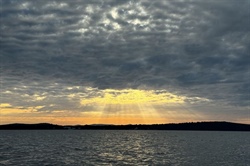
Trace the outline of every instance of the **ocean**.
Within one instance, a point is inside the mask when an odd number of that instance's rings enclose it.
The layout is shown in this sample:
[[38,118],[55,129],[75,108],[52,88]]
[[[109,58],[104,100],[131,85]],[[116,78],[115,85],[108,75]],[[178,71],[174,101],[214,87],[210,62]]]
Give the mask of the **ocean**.
[[62,166],[66,165],[71,166],[86,166],[91,165],[95,166],[114,165],[136,165],[183,166],[245,166],[250,165],[250,132],[234,132],[212,131],[170,131],[126,130],[12,130],[2,130],[0,133],[0,166],[8,165],[19,166]]

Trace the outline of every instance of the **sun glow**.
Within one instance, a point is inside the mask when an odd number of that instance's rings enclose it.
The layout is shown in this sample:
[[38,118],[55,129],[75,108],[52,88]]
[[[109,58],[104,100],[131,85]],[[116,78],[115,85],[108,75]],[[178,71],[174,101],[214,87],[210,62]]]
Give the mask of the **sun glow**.
[[[54,103],[47,99],[48,96],[35,95],[28,99],[38,103],[31,106],[16,106],[10,103],[4,103],[0,104],[0,119],[1,123],[13,122],[26,123],[31,123],[46,122],[60,124],[136,124],[154,124],[175,122],[184,121],[192,121],[197,118],[201,119],[201,116],[193,113],[191,109],[188,109],[187,101],[190,103],[194,103],[198,101],[205,102],[206,100],[202,98],[182,96],[171,93],[165,90],[151,90],[129,89],[124,89],[120,90],[114,89],[109,89],[101,90],[97,88],[85,87],[81,93],[71,93],[65,96],[64,102],[68,102],[69,104],[74,101],[74,105],[71,105],[64,107],[59,106],[63,103]],[[68,87],[67,89],[74,92],[75,87]],[[56,95],[52,97],[56,101]],[[59,95],[57,99],[61,99]]]
[[121,105],[128,104],[144,104],[149,103],[153,104],[172,103],[184,103],[184,97],[175,95],[168,92],[162,91],[157,91],[149,90],[150,91],[143,90],[136,90],[130,89],[120,90],[108,89],[103,91],[103,96],[99,96],[91,98],[84,99],[80,100],[82,105],[93,104],[117,104]]
[[164,90],[147,90],[125,89],[121,90],[111,89],[107,89],[101,91],[98,96],[96,96],[89,98],[85,98],[81,100],[81,106],[95,106],[95,108],[98,113],[95,114],[95,118],[99,120],[99,123],[110,123],[111,121],[115,124],[134,124],[145,123],[143,124],[150,123],[165,123],[169,121],[164,112],[160,113],[156,108],[157,106],[162,105],[169,105],[184,104],[186,98],[183,96],[179,96],[171,93]]

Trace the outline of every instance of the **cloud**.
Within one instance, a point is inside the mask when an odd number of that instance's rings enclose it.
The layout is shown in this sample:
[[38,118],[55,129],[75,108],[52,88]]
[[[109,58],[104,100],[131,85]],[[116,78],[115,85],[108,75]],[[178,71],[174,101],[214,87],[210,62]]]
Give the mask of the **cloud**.
[[100,92],[104,94],[103,95],[92,98],[83,99],[81,100],[81,104],[85,105],[92,104],[102,105],[111,104],[116,104],[120,105],[127,104],[142,104],[149,103],[153,104],[174,103],[184,103],[184,97],[174,95],[165,91],[151,91],[139,90],[127,89],[121,90],[107,89]]
[[[79,105],[82,96],[90,97],[86,87],[98,88],[99,90],[112,89],[139,89],[150,90],[165,89],[172,93],[190,97],[208,98],[212,101],[219,99],[222,103],[241,106],[249,106],[249,51],[249,33],[250,25],[247,20],[249,20],[249,0],[243,0],[239,3],[233,0],[210,1],[206,2],[199,0],[178,1],[158,0],[153,2],[148,0],[138,1],[118,1],[114,0],[102,1],[40,1],[22,0],[18,1],[10,0],[1,0],[1,19],[0,50],[1,90],[4,92],[1,97],[1,102],[13,104],[17,106],[25,105],[30,106],[55,104],[49,110],[65,108],[70,109],[86,110]],[[73,100],[64,97],[74,93],[79,96]],[[66,90],[67,87],[81,87],[73,90]],[[39,100],[35,100],[36,93]]]

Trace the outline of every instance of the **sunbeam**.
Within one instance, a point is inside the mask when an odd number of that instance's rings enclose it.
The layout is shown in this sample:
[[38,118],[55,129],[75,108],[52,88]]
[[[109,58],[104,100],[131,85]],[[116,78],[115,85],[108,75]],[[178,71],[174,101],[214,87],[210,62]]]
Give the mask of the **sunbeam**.
[[141,123],[145,124],[156,123],[161,123],[174,122],[179,118],[184,119],[184,117],[188,120],[194,119],[198,119],[196,115],[192,111],[187,108],[185,100],[190,99],[190,98],[183,96],[179,96],[166,91],[167,90],[147,90],[125,89],[121,90],[111,89],[104,90],[100,90],[98,93],[99,95],[87,98],[81,99],[81,105],[83,106],[90,105],[95,107],[100,114],[94,118],[97,118],[99,123],[109,123],[111,122],[117,124],[137,124]]

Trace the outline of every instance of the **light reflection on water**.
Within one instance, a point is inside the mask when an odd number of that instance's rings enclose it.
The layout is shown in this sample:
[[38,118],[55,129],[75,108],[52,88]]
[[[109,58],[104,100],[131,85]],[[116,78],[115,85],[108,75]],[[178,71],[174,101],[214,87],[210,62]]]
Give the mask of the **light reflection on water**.
[[26,166],[35,165],[33,166],[42,165],[102,165],[191,165],[203,165],[247,165],[250,161],[250,132],[219,132],[185,131],[111,131],[97,130],[93,131],[85,130],[38,131],[0,131],[0,165],[22,165]]

